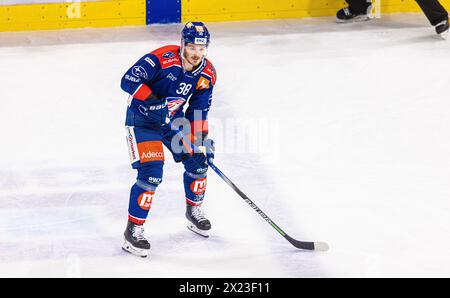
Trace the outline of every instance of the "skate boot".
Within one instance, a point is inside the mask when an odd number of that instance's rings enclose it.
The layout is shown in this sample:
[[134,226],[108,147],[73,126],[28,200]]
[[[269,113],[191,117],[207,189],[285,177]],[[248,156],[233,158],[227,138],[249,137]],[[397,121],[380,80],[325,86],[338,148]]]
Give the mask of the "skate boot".
[[[358,13],[350,7],[345,7],[337,12],[336,18],[336,22],[339,23],[344,23],[359,22],[371,20],[368,14],[366,13]],[[370,11],[369,7],[366,11]]]
[[200,206],[192,206],[188,204],[187,205],[186,214],[185,214],[188,221],[187,228],[192,231],[204,237],[209,237],[209,233],[208,233],[211,228],[211,224],[209,220],[205,218]]
[[447,38],[449,31],[449,23],[448,19],[446,20],[441,22],[436,25],[435,28],[437,34],[440,35],[441,38],[446,39],[448,39]]
[[124,233],[124,242],[122,246],[123,250],[140,257],[147,257],[148,253],[150,249],[150,244],[144,236],[144,230],[143,225],[137,225],[130,221],[129,220],[126,229]]

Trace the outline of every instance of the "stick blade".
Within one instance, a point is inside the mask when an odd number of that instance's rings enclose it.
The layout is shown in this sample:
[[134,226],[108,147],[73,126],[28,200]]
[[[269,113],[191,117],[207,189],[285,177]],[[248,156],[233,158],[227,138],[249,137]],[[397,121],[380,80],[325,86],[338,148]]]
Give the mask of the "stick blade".
[[329,250],[329,246],[327,243],[323,242],[314,242],[300,241],[293,238],[287,235],[285,235],[285,237],[291,244],[297,248],[305,250],[320,251],[327,251]]
[[329,249],[329,245],[325,242],[314,242],[314,250],[317,251],[328,251]]

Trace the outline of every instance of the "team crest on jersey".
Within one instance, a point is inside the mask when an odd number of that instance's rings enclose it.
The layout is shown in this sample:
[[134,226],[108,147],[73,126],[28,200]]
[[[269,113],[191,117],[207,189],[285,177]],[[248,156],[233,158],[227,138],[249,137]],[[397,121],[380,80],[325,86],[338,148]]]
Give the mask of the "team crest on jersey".
[[134,66],[132,69],[132,73],[135,77],[142,78],[146,80],[147,80],[148,76],[146,70],[141,66]]
[[168,59],[172,58],[176,56],[176,54],[172,52],[167,52],[163,54],[163,58]]
[[169,110],[169,114],[171,118],[172,117],[186,101],[184,98],[178,97],[168,97],[167,100],[167,105]]
[[197,83],[196,89],[198,90],[209,89],[210,85],[210,84],[209,80],[202,76],[201,76]]

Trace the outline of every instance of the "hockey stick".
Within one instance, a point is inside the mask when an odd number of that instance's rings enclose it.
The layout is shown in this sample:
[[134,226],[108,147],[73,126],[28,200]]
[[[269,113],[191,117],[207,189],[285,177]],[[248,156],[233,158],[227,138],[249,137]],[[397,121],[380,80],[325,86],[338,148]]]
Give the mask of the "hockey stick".
[[[235,185],[213,162],[213,159],[208,159],[208,164],[218,175],[221,178],[253,209],[267,222],[281,235],[294,246],[297,248],[305,250],[326,251],[329,249],[329,245],[324,242],[318,242],[300,241],[295,239],[291,237],[287,234],[266,215],[256,204]],[[181,138],[190,146],[197,152],[203,152],[193,144],[175,127],[171,123],[171,129],[175,131],[177,135]]]
[[327,251],[329,248],[328,244],[324,242],[314,242],[300,241],[295,239],[291,237],[287,234],[268,217],[257,205],[236,186],[212,161],[213,160],[208,160],[209,166],[243,199],[249,205],[280,234],[294,246],[297,248],[306,250]]

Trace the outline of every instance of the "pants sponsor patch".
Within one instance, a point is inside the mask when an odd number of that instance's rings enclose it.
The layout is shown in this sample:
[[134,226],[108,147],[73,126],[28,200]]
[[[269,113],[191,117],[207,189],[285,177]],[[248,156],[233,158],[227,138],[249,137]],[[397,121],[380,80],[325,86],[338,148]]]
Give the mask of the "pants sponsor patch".
[[138,149],[136,141],[136,139],[134,131],[134,127],[126,126],[126,135],[128,148],[129,152],[130,160],[131,164],[132,164],[137,161],[139,161]]
[[162,143],[161,141],[145,141],[147,142],[142,142],[137,144],[139,155],[140,162],[143,163],[154,161],[164,161],[164,153]]

